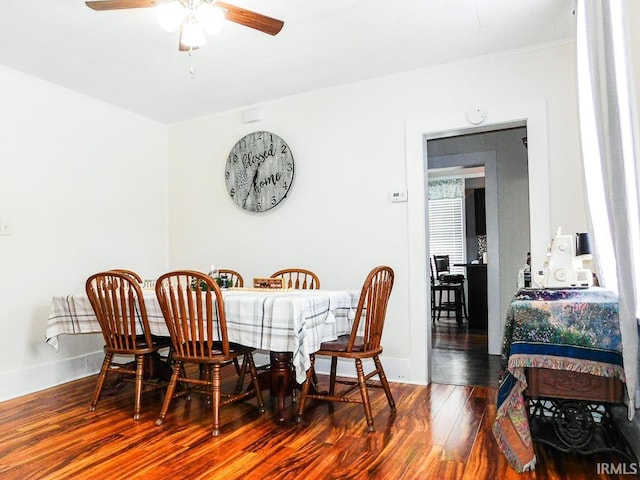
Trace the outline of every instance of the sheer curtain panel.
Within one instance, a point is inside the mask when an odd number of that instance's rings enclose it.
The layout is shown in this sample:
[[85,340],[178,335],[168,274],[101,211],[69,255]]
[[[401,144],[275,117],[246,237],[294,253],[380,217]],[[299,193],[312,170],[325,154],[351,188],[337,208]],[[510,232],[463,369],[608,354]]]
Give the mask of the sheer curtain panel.
[[576,5],[577,27],[577,59],[580,120],[583,159],[592,235],[594,239],[595,257],[602,284],[618,293],[620,325],[622,336],[624,366],[628,393],[628,416],[631,421],[636,406],[640,405],[640,392],[638,388],[638,348],[639,328],[638,319],[640,268],[640,216],[637,169],[638,149],[638,125],[635,99],[627,45],[629,45],[625,21],[627,8],[625,0],[578,0]]

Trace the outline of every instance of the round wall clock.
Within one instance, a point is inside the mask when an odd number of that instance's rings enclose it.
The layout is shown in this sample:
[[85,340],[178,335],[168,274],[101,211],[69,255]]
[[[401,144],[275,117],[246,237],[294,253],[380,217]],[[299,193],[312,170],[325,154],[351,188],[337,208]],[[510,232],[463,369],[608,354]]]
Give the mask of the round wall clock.
[[294,172],[294,162],[292,154],[286,142],[276,134],[264,131],[257,131],[243,136],[234,146],[227,159],[225,171],[225,180],[227,191],[235,203],[243,209],[256,212],[266,211],[278,205],[286,196],[292,184]]

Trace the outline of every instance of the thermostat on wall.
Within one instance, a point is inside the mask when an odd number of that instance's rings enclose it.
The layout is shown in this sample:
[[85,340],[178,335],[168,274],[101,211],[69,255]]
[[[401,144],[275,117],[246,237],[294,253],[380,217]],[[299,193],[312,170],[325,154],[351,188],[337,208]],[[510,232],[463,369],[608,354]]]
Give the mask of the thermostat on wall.
[[408,196],[407,192],[405,191],[397,191],[393,192],[390,192],[390,198],[391,202],[397,203],[398,202],[407,202]]

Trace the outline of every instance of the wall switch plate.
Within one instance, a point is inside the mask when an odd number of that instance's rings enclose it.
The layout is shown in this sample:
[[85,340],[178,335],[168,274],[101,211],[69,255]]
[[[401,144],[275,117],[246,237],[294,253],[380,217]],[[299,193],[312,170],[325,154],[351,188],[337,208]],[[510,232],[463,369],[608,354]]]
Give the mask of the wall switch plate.
[[394,192],[390,192],[390,198],[391,202],[395,203],[400,202],[407,202],[408,196],[407,192],[405,191],[398,191]]
[[11,235],[11,226],[8,220],[4,219],[0,219],[0,236],[7,236]]

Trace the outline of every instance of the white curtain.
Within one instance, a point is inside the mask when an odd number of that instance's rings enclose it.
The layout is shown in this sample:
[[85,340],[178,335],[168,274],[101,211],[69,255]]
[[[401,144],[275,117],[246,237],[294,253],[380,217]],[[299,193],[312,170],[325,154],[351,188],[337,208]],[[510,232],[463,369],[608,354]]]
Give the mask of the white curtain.
[[602,284],[618,293],[620,322],[629,408],[629,419],[633,418],[635,406],[640,405],[640,394],[638,376],[638,350],[639,328],[638,320],[640,269],[640,199],[638,193],[637,158],[637,118],[629,56],[627,51],[628,39],[625,22],[626,0],[578,0],[576,9],[577,19],[577,57],[580,122],[583,158],[592,236],[594,240],[595,258]]

